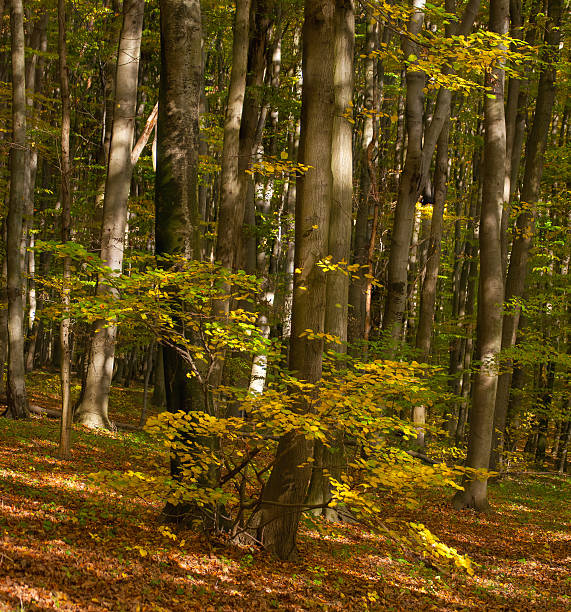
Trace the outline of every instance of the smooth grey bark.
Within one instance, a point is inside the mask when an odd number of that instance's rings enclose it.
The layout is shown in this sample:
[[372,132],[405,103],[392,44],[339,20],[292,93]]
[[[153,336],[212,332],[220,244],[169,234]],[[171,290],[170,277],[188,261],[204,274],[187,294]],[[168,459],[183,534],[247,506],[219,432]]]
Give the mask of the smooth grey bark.
[[363,107],[368,111],[364,119],[360,147],[360,195],[356,217],[354,235],[353,264],[358,264],[360,268],[351,280],[349,292],[348,339],[351,344],[364,340],[366,309],[366,300],[367,280],[365,276],[367,270],[369,240],[368,242],[371,193],[370,176],[369,167],[370,147],[374,145],[375,131],[374,127],[375,91],[375,71],[373,54],[377,46],[377,23],[367,23],[366,43],[364,53],[368,56],[365,60],[364,91]]
[[[504,206],[502,212],[502,266],[504,277],[507,271],[508,251],[508,230],[511,207],[511,201],[515,186],[515,180],[512,186],[513,164],[519,165],[519,157],[514,154],[514,147],[519,141],[517,131],[523,127],[521,123],[517,121],[518,104],[521,90],[521,79],[512,75],[509,80],[505,114],[506,118],[506,168],[504,184]],[[522,39],[522,11],[521,0],[510,0],[510,37]]]
[[[486,96],[484,102],[484,167],[482,209],[480,219],[480,269],[478,319],[478,340],[480,364],[473,383],[473,398],[470,416],[470,430],[466,466],[475,469],[487,469],[492,439],[494,406],[498,377],[498,366],[497,359],[501,346],[502,325],[501,308],[504,298],[504,286],[501,253],[501,216],[505,175],[506,141],[504,99],[504,69],[499,64],[486,74]],[[464,489],[454,497],[455,508],[471,507],[477,510],[486,510],[489,506],[487,495],[487,478],[470,476],[464,479]],[[500,35],[508,32],[509,0],[490,0],[490,30]]]
[[[416,338],[416,347],[419,351],[419,357],[422,362],[428,360],[430,354],[435,313],[436,293],[440,263],[441,246],[443,227],[443,218],[447,191],[448,165],[449,120],[444,125],[438,140],[435,172],[434,177],[434,199],[427,256],[425,276],[422,286],[420,301],[420,312]],[[413,422],[419,424],[417,439],[419,445],[424,447],[424,431],[422,427],[426,419],[426,409],[424,405],[419,405],[414,407],[412,416]]]
[[[216,249],[216,260],[231,271],[234,267],[245,210],[245,200],[241,198],[240,155],[240,130],[242,119],[246,87],[246,80],[248,64],[250,4],[252,0],[236,0],[236,11],[233,32],[232,66],[224,126],[224,132],[220,186],[221,193],[219,210]],[[230,306],[228,300],[222,300],[225,312]]]
[[[139,63],[144,11],[144,0],[125,0],[123,7],[123,24],[120,37],[117,65],[112,129],[103,210],[103,220],[101,232],[101,259],[111,270],[113,274],[120,274],[122,269],[127,218],[127,205],[133,169],[131,158],[133,144],[138,82]],[[117,326],[102,319],[95,322],[91,341],[88,370],[82,398],[75,415],[78,422],[89,427],[101,428],[110,426],[108,414],[109,395],[114,363]],[[99,295],[110,295],[116,297],[116,293],[106,280],[100,277],[97,289]]]
[[[25,170],[26,174],[26,200],[24,206],[21,252],[23,271],[23,290],[24,308],[27,312],[25,327],[32,338],[32,331],[37,307],[35,281],[35,254],[33,250],[35,236],[30,231],[33,227],[35,190],[38,162],[38,148],[30,142]],[[25,78],[29,119],[33,127],[36,123],[36,118],[40,104],[35,96],[36,93],[41,93],[45,68],[45,54],[47,50],[47,39],[48,13],[43,11],[34,26],[31,37],[30,46],[39,53],[34,52],[28,61]],[[28,372],[28,359],[26,355],[26,369]]]
[[[58,47],[60,90],[62,104],[61,117],[61,174],[60,190],[61,212],[61,239],[64,244],[70,240],[71,224],[71,198],[70,179],[71,175],[70,152],[71,112],[67,58],[67,36],[65,0],[58,0]],[[63,262],[62,305],[64,314],[60,326],[62,410],[59,449],[60,457],[68,457],[71,445],[72,413],[70,384],[71,378],[71,347],[70,343],[71,321],[69,314],[71,300],[72,258],[66,255]]]
[[[301,271],[295,277],[290,345],[289,367],[299,378],[314,384],[321,378],[323,338],[310,338],[302,333],[308,328],[319,334],[324,332],[326,299],[326,275],[317,263],[327,256],[332,185],[331,158],[332,121],[334,105],[333,54],[335,0],[306,0],[303,33],[303,75],[301,129],[299,162],[312,167],[298,180],[295,233],[295,267]],[[311,474],[309,459],[313,454],[313,441],[293,432],[280,439],[272,472],[263,492],[260,511],[253,517],[253,526],[257,531],[257,537],[267,549],[283,560],[293,560],[297,557],[296,538],[300,517],[303,510]],[[302,397],[297,400],[297,410],[302,413],[308,410],[307,400]]]
[[[353,94],[353,64],[355,29],[354,0],[336,0],[335,6],[334,59],[334,111],[332,128],[331,159],[332,186],[331,191],[331,207],[329,225],[329,253],[333,263],[349,262],[351,245],[353,175],[352,142],[352,125],[346,116]],[[312,467],[312,475],[307,500],[309,506],[324,505],[314,512],[332,520],[338,520],[338,512],[326,506],[332,497],[330,475],[339,478],[343,460],[342,439],[337,438],[329,449],[319,440],[315,441],[315,460]],[[339,269],[326,275],[325,333],[335,336],[341,344],[326,345],[326,349],[341,353],[347,352],[349,277]]]
[[[400,178],[397,203],[392,231],[388,267],[388,285],[383,320],[383,331],[390,337],[391,345],[388,351],[389,356],[393,354],[400,336],[406,303],[409,250],[413,227],[415,206],[420,189],[421,177],[423,122],[423,90],[425,83],[425,73],[415,68],[413,61],[406,71],[406,114],[407,148],[403,171]],[[425,0],[414,0],[413,5],[414,10],[407,26],[408,36],[403,38],[402,46],[405,57],[420,56],[419,46],[415,39],[421,31],[424,19]]]
[[7,397],[8,413],[14,418],[25,418],[29,416],[29,409],[25,381],[24,336],[23,280],[20,253],[24,207],[26,195],[26,181],[25,170],[27,154],[26,127],[25,54],[24,23],[24,14],[22,0],[11,0],[10,9],[12,94],[12,126],[13,138],[10,165],[10,196],[6,226],[7,230],[6,247],[7,273],[8,325],[8,360]]
[[[503,318],[502,339],[501,350],[508,350],[515,345],[521,308],[516,303],[524,294],[530,250],[533,242],[535,209],[538,201],[544,159],[556,90],[555,86],[556,70],[560,36],[561,8],[560,0],[550,0],[545,38],[546,47],[542,58],[544,62],[540,75],[534,116],[531,130],[526,143],[525,168],[520,199],[523,208],[517,219],[505,288],[505,299],[508,309]],[[513,363],[509,360],[502,366],[505,370],[500,377],[495,400],[494,433],[491,456],[491,468],[496,469],[505,428]]]
[[[239,257],[241,242],[241,235],[245,214],[246,200],[244,191],[245,179],[240,162],[240,130],[243,116],[248,64],[249,36],[249,28],[251,0],[236,0],[236,7],[233,31],[232,64],[224,124],[223,147],[221,161],[220,186],[220,201],[218,209],[217,232],[215,259],[231,272],[235,269]],[[230,287],[225,283],[222,289],[223,296],[213,305],[213,314],[220,319],[226,317],[230,309]],[[217,388],[223,383],[224,359],[219,358],[215,361],[209,380],[210,387]]]

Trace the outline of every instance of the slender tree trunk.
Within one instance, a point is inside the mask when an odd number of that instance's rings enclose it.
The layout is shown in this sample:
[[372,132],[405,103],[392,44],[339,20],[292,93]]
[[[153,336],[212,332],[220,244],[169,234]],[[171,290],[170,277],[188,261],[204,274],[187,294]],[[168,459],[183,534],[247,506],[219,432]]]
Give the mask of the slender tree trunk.
[[375,105],[375,75],[373,54],[377,46],[377,32],[376,23],[368,23],[365,48],[365,72],[364,97],[363,107],[368,111],[365,116],[360,145],[360,197],[357,210],[354,234],[353,264],[359,264],[360,267],[351,282],[349,298],[350,304],[349,312],[348,339],[351,344],[364,340],[366,310],[366,297],[367,281],[365,274],[367,273],[369,221],[371,195],[370,190],[370,180],[369,159],[374,141],[375,134],[374,123],[376,119],[373,112]]
[[[138,80],[138,73],[144,9],[144,0],[124,0],[124,19],[120,39],[117,66],[113,124],[106,181],[101,239],[101,260],[116,274],[120,274],[122,270],[128,199],[133,168],[131,160],[131,153],[133,146]],[[108,407],[114,360],[117,329],[116,325],[107,325],[106,320],[98,320],[94,325],[86,382],[82,400],[76,411],[76,418],[79,423],[92,427],[109,427]],[[97,290],[99,295],[115,295],[114,290],[101,277]]]
[[[425,73],[415,68],[415,64],[411,63],[406,72],[406,126],[408,141],[404,168],[400,178],[397,204],[391,238],[388,268],[388,288],[383,319],[383,330],[392,340],[388,353],[390,357],[396,349],[396,343],[400,337],[405,310],[407,290],[407,272],[416,201],[421,188],[422,139],[423,131],[423,90],[425,83]],[[420,33],[424,19],[425,0],[413,0],[414,11],[407,27],[410,38],[404,36],[402,46],[405,57],[419,56],[420,52],[414,38]]]
[[[218,220],[218,233],[216,247],[216,260],[229,270],[233,270],[237,253],[237,248],[244,217],[245,199],[241,198],[240,155],[240,133],[245,95],[248,60],[249,21],[251,0],[236,0],[236,13],[233,31],[232,68],[225,119],[221,177],[221,196]],[[224,299],[224,310],[228,310],[229,302]]]
[[145,363],[144,385],[143,398],[143,403],[139,423],[139,427],[142,428],[145,426],[147,416],[149,383],[153,364],[153,357],[156,353],[155,348],[155,342],[153,341],[148,345]]
[[[434,198],[425,276],[421,292],[420,313],[416,339],[416,347],[420,352],[420,360],[426,361],[430,354],[435,313],[436,291],[440,266],[441,243],[443,228],[443,218],[447,191],[448,165],[449,120],[444,125],[438,140],[434,184]],[[419,425],[417,440],[420,446],[424,446],[424,431],[422,427],[426,419],[425,406],[419,405],[413,409],[413,421]]]
[[[548,28],[546,32],[546,50],[544,54],[545,63],[540,75],[535,113],[532,126],[526,146],[525,171],[521,193],[522,211],[517,220],[506,282],[505,299],[509,309],[503,317],[502,342],[502,350],[508,350],[515,345],[520,315],[520,307],[513,304],[523,296],[527,274],[528,262],[534,231],[534,215],[539,196],[544,157],[555,97],[556,61],[559,47],[561,12],[560,0],[550,0]],[[502,438],[504,434],[511,379],[512,362],[508,360],[503,366],[505,370],[500,377],[495,402],[494,425],[494,436],[490,464],[491,469],[495,469],[498,462]]]
[[25,377],[24,346],[24,331],[23,284],[20,251],[22,235],[23,207],[26,195],[25,168],[27,155],[26,128],[25,54],[24,25],[24,14],[22,0],[11,0],[10,9],[12,76],[12,119],[13,141],[11,153],[10,176],[10,197],[7,221],[7,239],[6,243],[8,316],[8,363],[7,396],[8,412],[14,418],[26,418],[29,414]]
[[[38,149],[33,143],[27,153],[26,174],[26,200],[24,210],[22,241],[22,256],[24,275],[25,279],[23,288],[28,297],[28,313],[25,326],[29,333],[29,344],[33,346],[34,342],[34,323],[37,305],[35,279],[35,254],[33,249],[35,242],[34,234],[29,230],[33,229],[35,189],[38,163]],[[33,55],[28,62],[26,78],[26,87],[32,125],[36,125],[36,117],[40,104],[33,96],[37,91],[41,94],[45,68],[45,54],[47,50],[48,41],[47,36],[48,12],[43,12],[33,30],[31,46],[41,52]],[[31,370],[33,366],[26,354],[26,371]]]
[[[486,74],[487,91],[484,103],[484,123],[485,127],[483,196],[480,223],[480,272],[478,320],[478,342],[481,364],[474,380],[467,462],[468,467],[476,469],[488,469],[492,437],[494,406],[498,377],[497,359],[501,346],[502,323],[501,312],[504,296],[501,251],[501,216],[505,175],[506,140],[504,102],[504,70],[500,65]],[[478,478],[466,478],[464,484],[465,490],[457,494],[454,500],[455,508],[470,507],[483,511],[489,507],[487,496],[487,478]],[[490,11],[490,30],[500,34],[507,34],[509,11],[509,0],[491,0]]]
[[[64,244],[70,240],[71,219],[70,162],[70,135],[71,115],[68,68],[67,64],[66,19],[65,0],[58,0],[58,45],[60,89],[62,103],[61,126],[61,185],[60,189],[61,207],[61,239]],[[64,315],[60,327],[62,412],[59,450],[60,456],[64,458],[69,455],[71,440],[72,411],[70,387],[71,371],[71,349],[70,342],[71,320],[69,314],[70,300],[71,270],[72,262],[70,257],[65,257],[63,263],[63,276],[62,303]]]
[[[303,33],[303,76],[301,130],[299,162],[312,167],[298,181],[296,212],[295,268],[301,272],[295,275],[289,367],[297,376],[310,383],[315,383],[321,378],[323,340],[302,335],[308,328],[319,334],[324,333],[327,277],[317,263],[327,256],[332,184],[331,154],[332,121],[334,106],[333,68],[333,46],[335,22],[335,0],[306,0]],[[313,443],[304,436],[293,433],[283,436],[278,445],[274,466],[263,493],[261,510],[255,517],[258,538],[266,548],[284,560],[292,560],[297,556],[296,535],[310,480],[311,470],[308,460],[313,454]],[[303,413],[309,409],[306,398],[298,398],[298,410]]]
[[[423,131],[423,92],[426,74],[415,68],[415,62],[411,62],[406,73],[407,92],[406,113],[408,143],[404,168],[400,178],[396,210],[389,254],[387,292],[383,321],[383,331],[391,341],[388,350],[389,357],[394,353],[401,334],[406,305],[407,291],[407,276],[410,244],[413,228],[416,202],[423,189],[427,178],[436,144],[445,121],[449,119],[452,94],[449,89],[440,88],[433,115],[427,127]],[[403,49],[405,57],[418,57],[420,52],[414,37],[420,32],[424,19],[425,0],[414,0],[413,5],[414,10],[408,25],[409,37],[403,37]],[[449,33],[466,35],[470,32],[481,0],[470,0],[466,6],[460,24]]]

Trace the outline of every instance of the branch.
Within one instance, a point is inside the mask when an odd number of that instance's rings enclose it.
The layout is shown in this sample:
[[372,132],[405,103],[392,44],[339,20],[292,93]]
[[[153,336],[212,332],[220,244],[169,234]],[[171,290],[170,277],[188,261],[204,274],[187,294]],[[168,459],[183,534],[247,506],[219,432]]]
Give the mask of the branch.
[[131,153],[131,159],[132,167],[136,165],[141,154],[149,139],[151,134],[157,123],[158,109],[158,101],[155,105],[148,118],[144,129],[133,149]]

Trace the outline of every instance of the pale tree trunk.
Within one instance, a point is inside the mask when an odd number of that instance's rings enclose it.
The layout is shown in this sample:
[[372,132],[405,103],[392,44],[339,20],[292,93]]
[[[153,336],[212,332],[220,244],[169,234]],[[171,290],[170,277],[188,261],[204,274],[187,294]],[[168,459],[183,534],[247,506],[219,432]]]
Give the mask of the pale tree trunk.
[[[218,220],[218,232],[216,246],[216,260],[231,271],[234,267],[245,210],[245,200],[241,198],[240,153],[240,132],[246,87],[246,80],[248,63],[250,0],[236,0],[236,12],[233,33],[232,66],[224,128],[221,176],[221,195]],[[223,308],[227,312],[229,305],[228,300],[224,300]]]
[[[113,121],[113,102],[115,90],[115,81],[117,61],[117,51],[121,29],[120,22],[121,5],[120,0],[112,0],[106,4],[110,10],[109,22],[105,30],[108,35],[107,45],[111,50],[111,56],[106,58],[103,66],[100,70],[102,93],[101,144],[98,154],[98,166],[107,168]],[[99,218],[103,207],[106,179],[106,173],[99,169],[98,174],[98,185],[95,197],[96,214]]]
[[[407,292],[407,275],[409,252],[414,220],[415,205],[421,188],[422,138],[423,132],[423,90],[425,83],[425,73],[416,69],[413,62],[406,71],[406,126],[408,141],[404,168],[400,178],[397,204],[395,212],[394,224],[392,229],[388,268],[388,288],[383,319],[383,331],[391,338],[391,345],[388,352],[389,356],[394,354],[397,342],[400,337],[405,309]],[[414,39],[421,31],[424,19],[425,0],[414,0],[413,4],[414,10],[407,28],[410,38],[404,36],[402,46],[405,57],[421,55],[418,46]]]
[[[334,110],[332,130],[331,157],[332,184],[329,229],[329,253],[334,263],[349,261],[351,245],[352,205],[352,125],[345,116],[349,108],[353,93],[353,61],[355,30],[354,0],[336,0],[334,52]],[[329,449],[318,439],[315,443],[315,460],[312,467],[312,476],[307,501],[308,505],[313,506],[322,504],[323,508],[316,508],[316,514],[322,514],[330,520],[338,519],[338,513],[325,505],[333,498],[329,474],[339,480],[343,460],[342,439],[338,435],[336,440],[331,440],[332,445]],[[347,352],[348,297],[349,287],[349,277],[340,270],[327,273],[325,324],[325,332],[338,338],[341,344],[326,345],[328,349],[341,353]]]
[[[259,251],[257,258],[255,244],[253,248],[253,259],[257,260],[258,274],[265,279],[263,300],[269,313],[260,313],[257,324],[264,338],[268,339],[271,333],[270,318],[270,313],[275,310],[275,295],[276,291],[275,270],[281,247],[282,237],[280,232],[274,244],[273,252],[266,266],[267,257],[264,248]],[[261,393],[265,387],[268,367],[267,355],[263,354],[253,356],[249,389],[252,393]],[[276,93],[279,86],[281,66],[281,40],[278,40],[274,46],[273,50],[268,60],[268,70],[270,74],[270,85]],[[277,128],[278,116],[276,111],[272,111],[271,115],[273,135],[270,148],[270,154],[274,156],[277,154],[275,132]],[[267,106],[260,111],[258,123],[258,132],[261,137],[261,130]],[[282,202],[279,212],[279,222],[281,227],[284,206]],[[270,198],[265,199],[271,204]]]
[[[26,294],[28,299],[28,313],[25,326],[30,333],[30,344],[34,335],[32,330],[36,312],[35,267],[35,255],[33,250],[34,242],[34,234],[30,231],[33,227],[35,189],[38,161],[38,148],[32,144],[27,152],[26,175],[26,199],[24,209],[22,240],[22,259],[24,275],[23,289],[24,293],[24,307],[26,311]],[[35,92],[41,93],[45,66],[45,59],[43,55],[47,50],[47,35],[48,13],[44,12],[40,16],[38,21],[34,27],[31,39],[31,45],[33,49],[37,49],[40,53],[34,53],[27,64],[26,81],[27,102],[32,125],[35,126],[39,103],[34,97]],[[26,355],[26,369],[28,372],[28,359]]]
[[[500,65],[486,74],[486,95],[484,103],[484,124],[485,128],[483,194],[480,224],[480,272],[478,322],[478,343],[481,362],[473,384],[473,397],[470,418],[470,433],[468,443],[467,468],[488,469],[493,427],[494,406],[498,377],[497,359],[501,346],[502,324],[501,310],[504,297],[501,250],[501,217],[505,172],[506,144],[504,101],[504,71]],[[485,511],[489,506],[487,496],[487,478],[474,479],[468,476],[464,482],[465,489],[454,497],[455,508],[469,507]],[[508,33],[509,0],[490,0],[490,30],[500,34]]]
[[[506,282],[505,295],[506,304],[519,299],[524,295],[529,256],[534,230],[534,215],[539,196],[544,157],[555,96],[556,63],[559,49],[561,12],[560,0],[549,0],[549,19],[545,36],[546,48],[542,59],[546,62],[541,70],[533,124],[526,143],[525,168],[521,193],[522,211],[517,220]],[[511,379],[512,362],[508,361],[504,366],[505,370],[500,377],[495,401],[494,434],[491,457],[491,469],[495,469],[498,463],[501,442],[505,429]],[[514,346],[518,330],[520,310],[520,306],[510,306],[510,310],[503,316],[502,343],[501,350],[508,350]]]
[[26,195],[25,168],[27,156],[26,127],[25,57],[24,18],[22,0],[11,0],[10,9],[12,80],[12,124],[13,138],[10,169],[10,197],[7,220],[7,238],[6,243],[8,316],[8,362],[7,397],[8,413],[14,418],[25,418],[29,416],[29,411],[25,379],[24,344],[24,314],[22,288],[23,284],[20,251],[22,235],[23,208]]
[[[425,275],[421,290],[420,313],[416,337],[416,347],[419,351],[419,360],[427,361],[430,355],[435,312],[437,281],[440,267],[441,244],[443,228],[443,218],[447,191],[448,163],[449,121],[446,121],[438,140],[435,172],[434,177],[434,198]],[[426,419],[426,409],[424,405],[418,405],[413,408],[413,422],[419,425],[417,439],[419,445],[424,447],[424,431],[422,427]]]
[[[161,66],[157,128],[157,168],[155,180],[155,234],[157,255],[182,255],[189,259],[200,258],[201,224],[198,194],[199,113],[202,90],[202,33],[200,0],[160,0]],[[164,375],[166,410],[173,412],[207,411],[205,394],[195,377],[189,378],[187,365],[174,347],[166,345],[158,349],[163,353],[157,357],[157,379]],[[168,503],[164,511],[165,517],[181,521],[190,509],[185,503],[174,505]],[[171,460],[170,471],[174,479],[181,479],[180,461],[175,455]]]
[[[327,277],[317,263],[327,256],[332,183],[331,160],[332,121],[334,109],[333,54],[335,0],[306,0],[303,33],[303,74],[301,131],[299,162],[312,167],[298,180],[295,233],[295,266],[300,272],[295,277],[290,345],[289,367],[297,376],[310,383],[315,383],[321,378],[323,339],[309,339],[303,332],[309,328],[318,334],[324,333]],[[261,509],[253,518],[258,538],[268,550],[275,553],[281,560],[292,560],[297,556],[296,535],[310,480],[311,468],[308,460],[313,455],[313,443],[304,436],[293,432],[282,437],[278,445],[274,466],[263,493]],[[310,408],[305,398],[298,398],[297,409],[302,413]]]
[[354,237],[353,264],[359,264],[360,268],[351,282],[349,292],[349,300],[350,304],[348,330],[348,339],[351,344],[364,340],[366,312],[367,271],[368,255],[369,214],[371,198],[369,160],[372,152],[370,147],[374,146],[375,131],[374,127],[375,89],[375,74],[373,53],[377,47],[377,22],[367,24],[365,51],[367,57],[364,61],[365,67],[364,99],[363,106],[367,111],[364,121],[361,139],[360,151],[361,155],[360,168],[360,197],[356,217]]
[[[504,184],[504,206],[502,212],[502,230],[501,234],[502,244],[502,267],[504,278],[507,270],[508,252],[508,231],[511,206],[511,200],[515,186],[515,180],[512,186],[513,167],[514,163],[519,165],[519,156],[514,155],[514,147],[519,140],[516,132],[521,125],[517,120],[518,105],[521,89],[521,79],[513,76],[509,78],[508,91],[505,113],[506,129],[506,166]],[[510,35],[514,38],[521,38],[522,30],[522,11],[521,0],[510,0]]]
[[[69,88],[69,79],[67,62],[66,23],[65,0],[58,0],[58,44],[60,91],[62,103],[61,122],[61,187],[60,191],[61,205],[61,239],[64,244],[70,240],[71,219],[70,162],[70,136],[71,114]],[[61,427],[59,449],[60,456],[64,458],[69,455],[71,440],[72,411],[70,387],[71,371],[71,351],[70,342],[71,320],[69,315],[71,274],[72,259],[66,255],[63,262],[63,278],[62,295],[63,317],[60,328],[61,358],[61,380],[62,406]]]
[[[232,217],[232,223],[237,223],[232,230],[236,242],[231,245],[217,243],[217,253],[227,252],[227,256],[233,257],[232,268],[246,269],[252,275],[256,270],[256,250],[254,233],[247,236],[243,230],[244,225],[255,226],[255,189],[251,175],[247,173],[256,152],[259,148],[263,129],[268,110],[262,95],[265,74],[273,73],[273,67],[277,66],[277,77],[270,83],[273,88],[279,80],[280,48],[278,44],[275,59],[269,52],[269,38],[276,16],[276,6],[274,0],[252,0],[250,8],[249,33],[247,47],[246,70],[243,72],[243,46],[247,41],[235,39],[234,51],[239,51],[239,56],[233,60],[232,73],[236,78],[234,84],[237,90],[243,86],[242,76],[245,75],[245,86],[241,108],[235,107],[235,111],[241,113],[238,123],[239,127],[239,152],[237,178],[239,185],[239,191],[234,202],[228,201],[225,205],[221,204],[219,225],[227,223],[231,213],[231,205],[242,220]],[[249,381],[251,391],[257,392],[262,390],[265,382],[266,358],[262,355],[256,355],[254,360]],[[267,338],[269,335],[269,326],[266,315],[261,315],[258,324]],[[271,309],[273,295],[266,279],[266,298]],[[237,384],[248,385],[245,375]],[[260,276],[265,276],[265,261],[263,264]],[[237,161],[228,157],[227,162],[233,164]],[[229,255],[228,246],[232,246],[234,253]],[[230,133],[233,139],[235,134],[232,127]],[[234,36],[242,33],[241,28]],[[232,409],[237,406],[233,402]],[[222,174],[227,175],[224,169]]]
[[[124,12],[123,25],[120,37],[117,65],[113,123],[104,200],[103,221],[101,233],[101,260],[112,270],[112,274],[120,274],[122,269],[127,211],[127,206],[133,167],[131,161],[135,124],[139,61],[144,9],[144,0],[125,0],[123,8]],[[102,319],[95,322],[90,349],[89,362],[83,396],[76,412],[76,421],[89,427],[109,427],[108,409],[109,397],[114,361],[117,327]],[[99,295],[111,295],[116,297],[116,291],[100,277],[97,290]]]

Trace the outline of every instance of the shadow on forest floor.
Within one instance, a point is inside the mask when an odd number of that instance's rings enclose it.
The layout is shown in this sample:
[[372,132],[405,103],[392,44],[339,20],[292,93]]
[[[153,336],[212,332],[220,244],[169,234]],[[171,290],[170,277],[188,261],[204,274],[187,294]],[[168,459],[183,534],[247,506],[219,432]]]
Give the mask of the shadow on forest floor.
[[[273,610],[452,610],[456,609],[515,610],[564,610],[571,606],[571,536],[568,503],[571,490],[568,480],[557,477],[502,481],[491,489],[493,513],[454,512],[447,500],[427,498],[410,518],[425,524],[444,542],[469,555],[477,565],[474,577],[460,572],[441,573],[404,558],[398,547],[356,526],[323,526],[322,533],[304,528],[300,544],[302,562],[295,564],[279,563],[260,550],[211,543],[188,531],[178,533],[176,542],[158,532],[158,506],[97,487],[86,475],[98,469],[135,469],[152,457],[162,462],[160,451],[141,434],[96,434],[76,428],[72,458],[64,462],[57,458],[58,423],[37,417],[24,423],[0,419],[0,609],[5,610]],[[395,507],[387,502],[386,516],[394,515]]]

